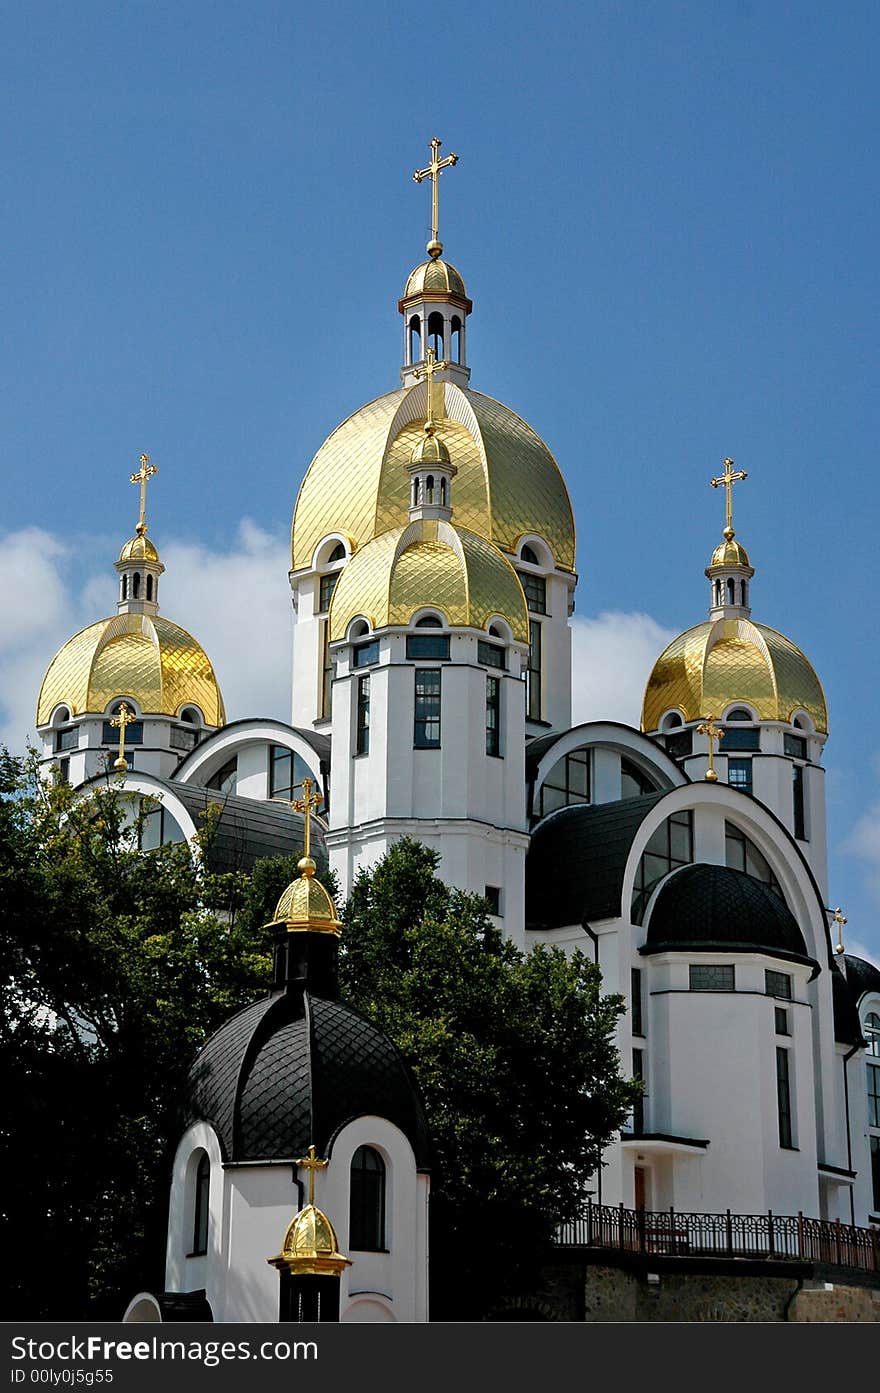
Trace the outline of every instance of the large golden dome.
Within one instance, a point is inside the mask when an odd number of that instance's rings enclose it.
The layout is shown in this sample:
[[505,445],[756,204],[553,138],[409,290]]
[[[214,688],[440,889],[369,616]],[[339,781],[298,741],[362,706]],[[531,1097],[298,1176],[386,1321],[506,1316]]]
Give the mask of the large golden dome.
[[330,605],[330,641],[344,640],[350,621],[362,615],[375,630],[388,625],[406,626],[420,609],[433,606],[443,611],[450,625],[486,629],[494,617],[506,619],[517,641],[528,642],[528,615],[523,591],[512,565],[484,538],[442,521],[417,521],[383,534],[361,549],[341,573]]
[[176,716],[187,703],[199,707],[208,726],[220,726],[226,722],[224,705],[213,667],[200,645],[189,633],[162,617],[135,613],[122,613],[86,627],[63,646],[49,665],[39,694],[36,720],[38,727],[47,724],[55,707],[63,703],[74,717],[87,712],[101,714],[116,697],[134,698],[143,713]]
[[687,723],[712,714],[719,717],[730,703],[742,702],[754,708],[760,720],[791,722],[796,711],[803,710],[810,716],[818,733],[827,734],[827,708],[823,688],[810,662],[796,645],[779,632],[744,618],[707,621],[678,636],[660,655],[649,678],[644,697],[641,725],[644,731],[657,730],[663,714],[670,709],[680,710]]
[[[523,535],[536,534],[546,539],[560,570],[575,570],[575,529],[570,499],[558,465],[544,442],[517,414],[492,398],[448,382],[435,385],[437,423],[457,471],[453,501],[455,524],[490,541],[502,551],[514,554]],[[328,534],[344,531],[353,551],[394,528],[405,527],[409,514],[409,465],[413,450],[423,436],[427,404],[425,384],[396,391],[370,402],[341,424],[316,453],[299,491],[292,527],[292,569],[311,568],[315,547]]]

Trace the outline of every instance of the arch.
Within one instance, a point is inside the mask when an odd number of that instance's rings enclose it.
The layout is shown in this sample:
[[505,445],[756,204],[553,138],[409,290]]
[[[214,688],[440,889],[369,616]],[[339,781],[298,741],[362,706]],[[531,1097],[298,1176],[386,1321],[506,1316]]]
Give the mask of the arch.
[[384,1302],[389,1299],[378,1296],[372,1296],[365,1298],[359,1297],[351,1301],[342,1314],[341,1319],[342,1323],[395,1323],[395,1317]]
[[720,606],[722,603],[722,587],[720,579],[716,578],[714,582],[714,602],[716,606]]
[[421,328],[421,320],[417,313],[410,317],[408,325],[408,360],[410,364],[418,362],[422,359]]
[[871,1057],[880,1057],[880,1014],[872,1010],[867,1013],[864,1020],[863,1032],[866,1043],[866,1054]]
[[808,734],[815,734],[815,726],[813,720],[806,712],[798,711],[794,716],[792,723],[793,727]]
[[529,564],[539,565],[540,563],[537,554],[531,546],[527,545],[523,545],[520,552],[520,559]]
[[728,604],[732,605],[735,604],[735,583],[733,579],[729,577],[726,582],[727,600]]
[[434,311],[429,315],[427,323],[427,330],[428,346],[433,349],[438,359],[442,359],[444,355],[444,324],[442,312]]
[[754,714],[748,707],[738,704],[731,708],[723,718],[724,722],[746,722],[753,723],[757,720]]
[[193,1221],[191,1251],[191,1256],[202,1256],[207,1252],[208,1242],[210,1189],[211,1171],[210,1158],[204,1149],[194,1154],[195,1164],[192,1180],[192,1205]]
[[411,499],[411,507],[415,508],[419,505],[420,481],[418,476],[413,476],[412,480]]
[[429,474],[426,478],[425,483],[425,492],[426,502],[431,505],[434,501],[434,496],[433,498],[435,481],[433,475]]
[[152,573],[148,573],[146,577],[146,599],[149,603],[153,600],[154,580]]
[[138,703],[131,696],[123,695],[113,699],[105,708],[104,715],[107,717],[118,715],[122,705],[124,704],[128,707],[129,711],[134,712],[140,719],[141,713],[141,709]]
[[132,579],[132,598],[136,600],[139,598],[140,590],[141,577],[139,572],[134,572]]
[[356,618],[350,623],[346,638],[349,642],[363,637],[370,633],[370,626],[367,620],[363,618]]
[[460,316],[454,315],[450,322],[450,355],[453,361],[460,364],[462,360],[462,322]]
[[442,619],[437,615],[433,613],[426,613],[416,620],[413,627],[420,628],[440,628],[444,627]]
[[741,579],[740,584],[740,602],[742,607],[746,607],[747,603],[747,583],[745,579]]
[[348,559],[352,549],[349,539],[340,533],[331,533],[324,536],[314,550],[312,557],[312,570],[318,570],[331,565],[335,566]]
[[52,714],[50,725],[57,726],[65,724],[72,719],[70,709],[64,705],[60,705]]
[[152,1293],[140,1293],[131,1300],[122,1318],[122,1324],[163,1323],[160,1304]]
[[353,1250],[385,1252],[386,1168],[383,1158],[375,1147],[365,1144],[358,1147],[352,1156],[350,1171],[349,1243]]
[[186,723],[198,726],[202,724],[204,719],[203,714],[198,707],[192,706],[185,706],[180,713],[180,720]]
[[440,504],[445,507],[447,503],[447,481],[445,476],[441,476],[440,483]]
[[495,617],[486,626],[489,636],[509,644],[514,642],[514,638],[512,629],[509,623],[501,617]]
[[120,597],[123,602],[127,599],[128,582],[128,578],[126,574],[123,574],[121,578],[121,588]]
[[340,561],[344,561],[346,557],[346,550],[343,543],[337,542],[324,564],[332,564]]
[[684,723],[683,716],[681,712],[677,710],[673,710],[666,713],[661,719],[660,728],[663,731],[667,731],[681,727]]
[[519,560],[526,565],[536,565],[547,571],[555,569],[555,561],[552,549],[543,537],[537,534],[525,534],[519,538],[517,553]]

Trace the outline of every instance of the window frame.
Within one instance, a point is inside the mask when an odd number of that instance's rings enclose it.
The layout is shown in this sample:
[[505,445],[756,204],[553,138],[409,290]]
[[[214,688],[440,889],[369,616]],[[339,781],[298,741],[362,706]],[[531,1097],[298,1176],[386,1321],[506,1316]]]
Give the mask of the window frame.
[[194,1182],[193,1228],[191,1237],[192,1245],[189,1257],[198,1257],[207,1255],[210,1214],[210,1192],[211,1170],[210,1159],[206,1151],[202,1151],[195,1173]]
[[[736,991],[736,971],[735,964],[727,963],[688,963],[688,991],[698,993],[707,993],[716,992],[731,993]],[[714,982],[709,975],[713,973],[720,975]],[[723,979],[720,974],[724,974]]]
[[486,753],[488,757],[503,758],[501,735],[501,678],[487,673],[486,680]]
[[[417,667],[414,672],[414,707],[413,748],[421,750],[435,750],[441,748],[442,736],[442,668]],[[436,739],[428,739],[428,728],[436,726]],[[436,686],[428,686],[436,681]]]
[[370,730],[371,674],[367,672],[358,676],[357,681],[356,714],[355,745],[355,756],[369,755],[370,743]]
[[[376,1147],[364,1143],[353,1152],[349,1170],[349,1245],[355,1252],[387,1252],[387,1167],[384,1159]],[[359,1157],[372,1157],[378,1164],[374,1166],[356,1165]]]

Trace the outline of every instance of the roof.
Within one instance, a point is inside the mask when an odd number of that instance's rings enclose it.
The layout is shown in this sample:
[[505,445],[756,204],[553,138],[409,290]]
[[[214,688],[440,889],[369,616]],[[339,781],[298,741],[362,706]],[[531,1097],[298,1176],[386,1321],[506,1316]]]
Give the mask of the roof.
[[[858,999],[861,994],[851,969],[851,960],[848,954],[845,959],[847,970],[846,977],[836,964],[832,967],[832,994],[835,1041],[859,1047],[863,1042],[862,1029],[857,1004]],[[859,964],[863,960],[855,959]]]
[[633,841],[646,816],[668,792],[664,791],[607,804],[567,807],[554,812],[534,829],[526,861],[526,924],[529,929],[548,929],[620,916],[622,912],[621,899],[625,869]]
[[225,1161],[289,1160],[306,1154],[310,1143],[325,1157],[338,1130],[357,1116],[372,1114],[389,1120],[409,1138],[419,1167],[426,1168],[429,1158],[427,1125],[415,1082],[395,1046],[377,1027],[342,1002],[319,997],[307,991],[274,993],[239,1012],[209,1039],[195,1061],[190,1074],[188,1098],[190,1120],[205,1119],[216,1129]]
[[[218,807],[221,811],[207,855],[208,868],[214,872],[251,869],[257,860],[266,857],[289,855],[303,847],[303,817],[281,801],[266,801],[247,798],[169,779],[163,783],[184,806],[197,827],[203,826],[203,815],[208,807]],[[323,830],[319,822],[312,818],[312,849],[323,848]]]
[[146,529],[128,540],[123,546],[120,552],[117,564],[141,561],[151,562],[158,565],[163,570],[155,544],[146,535]]
[[467,300],[467,294],[462,276],[454,266],[439,258],[433,258],[420,264],[413,270],[408,278],[402,299],[403,301],[425,293],[446,295],[463,300]]
[[846,970],[846,982],[853,1000],[856,1004],[866,992],[880,993],[880,969],[871,962],[853,955],[845,954],[844,959]]
[[679,868],[661,886],[651,908],[644,953],[675,951],[715,952],[720,949],[726,951],[770,953],[774,956],[818,966],[808,955],[803,935],[793,915],[781,897],[766,884],[742,871],[714,864],[696,863]]
[[132,697],[144,714],[164,714],[175,717],[187,703],[199,707],[208,726],[219,726],[225,723],[225,711],[220,689],[210,660],[193,635],[159,615],[121,613],[92,624],[75,635],[55,655],[45,675],[38,699],[36,725],[48,724],[54,707],[64,703],[74,716],[103,713],[115,698]]
[[783,634],[744,618],[707,621],[678,636],[657,659],[645,689],[641,724],[644,731],[656,730],[664,713],[672,708],[682,711],[685,721],[704,719],[710,712],[719,716],[730,702],[741,701],[753,706],[760,720],[791,722],[797,710],[807,711],[819,733],[828,732],[827,706],[820,681],[805,654]]

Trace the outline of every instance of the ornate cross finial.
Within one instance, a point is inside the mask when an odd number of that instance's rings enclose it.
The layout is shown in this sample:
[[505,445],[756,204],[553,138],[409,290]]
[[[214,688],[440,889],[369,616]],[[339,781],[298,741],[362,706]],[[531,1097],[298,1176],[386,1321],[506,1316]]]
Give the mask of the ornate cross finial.
[[439,241],[439,178],[441,170],[455,165],[458,161],[458,154],[452,153],[440,161],[439,154],[442,141],[434,137],[431,141],[432,161],[426,168],[413,172],[413,179],[419,184],[426,176],[432,179],[432,238],[427,247],[429,255],[433,258],[438,257],[443,251],[442,245]]
[[119,708],[118,714],[110,719],[110,726],[119,729],[119,753],[113,767],[121,774],[125,773],[128,767],[124,749],[125,745],[125,731],[127,726],[135,722],[137,718],[124,701]]
[[832,922],[836,923],[838,931],[838,942],[835,948],[835,953],[839,955],[843,954],[845,950],[843,940],[843,927],[848,921],[847,916],[843,915],[839,906],[834,911],[832,915]]
[[145,519],[146,491],[147,480],[158,472],[158,467],[149,463],[149,456],[142,452],[140,456],[140,470],[130,476],[130,483],[140,485],[140,511],[139,522],[136,530],[139,536],[143,536],[147,530]]
[[447,368],[449,364],[444,360],[437,361],[433,348],[427,347],[424,366],[415,369],[413,375],[418,378],[424,377],[426,381],[427,393],[427,425],[434,425],[433,379],[436,373]]
[[733,471],[734,460],[727,457],[724,461],[725,470],[722,475],[710,480],[711,487],[716,488],[723,485],[726,490],[726,524],[724,535],[727,540],[731,540],[735,534],[732,524],[732,487],[735,482],[745,480],[748,476],[746,471],[739,470]]
[[[310,875],[314,873],[315,866],[311,859],[310,848],[311,814],[323,801],[323,795],[311,792],[316,783],[309,777],[305,777],[302,782],[294,787],[303,787],[303,798],[291,800],[291,807],[297,812],[301,813],[304,818],[304,855],[299,865],[304,875]],[[303,862],[310,863],[304,866]]]
[[329,1160],[317,1158],[315,1146],[310,1144],[308,1157],[299,1159],[294,1162],[297,1167],[307,1169],[309,1178],[309,1197],[308,1202],[311,1207],[314,1203],[314,1184],[316,1171],[329,1167]]
[[719,739],[723,733],[723,729],[714,715],[709,715],[702,724],[696,727],[697,733],[707,736],[708,744],[708,766],[704,777],[705,781],[712,782],[718,781],[718,776],[714,767],[714,742]]

